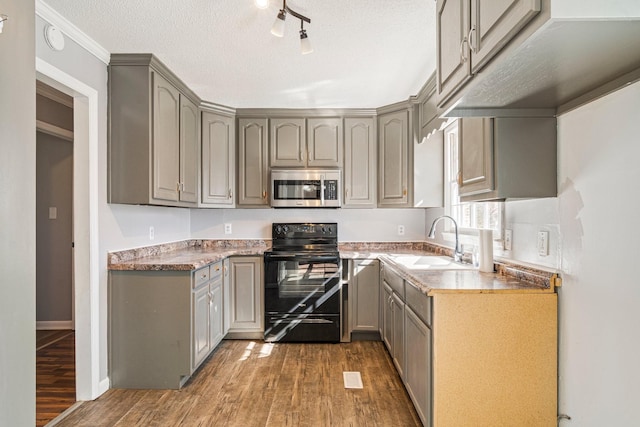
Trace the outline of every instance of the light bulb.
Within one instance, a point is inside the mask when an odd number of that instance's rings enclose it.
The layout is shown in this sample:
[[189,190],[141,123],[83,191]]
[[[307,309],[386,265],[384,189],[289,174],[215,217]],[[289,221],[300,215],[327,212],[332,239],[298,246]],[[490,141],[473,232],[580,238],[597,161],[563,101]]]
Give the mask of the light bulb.
[[8,16],[3,14],[0,14],[0,34],[1,34],[3,30],[4,22],[5,21],[8,19]]
[[255,0],[255,4],[257,8],[261,9],[265,9],[269,7],[269,0]]
[[277,16],[271,29],[271,33],[275,36],[280,37],[284,37],[285,21],[286,16],[284,10],[280,10],[280,11]]
[[313,49],[311,45],[308,37],[305,30],[304,29],[300,31],[301,47],[301,53],[304,54],[308,54],[313,52]]

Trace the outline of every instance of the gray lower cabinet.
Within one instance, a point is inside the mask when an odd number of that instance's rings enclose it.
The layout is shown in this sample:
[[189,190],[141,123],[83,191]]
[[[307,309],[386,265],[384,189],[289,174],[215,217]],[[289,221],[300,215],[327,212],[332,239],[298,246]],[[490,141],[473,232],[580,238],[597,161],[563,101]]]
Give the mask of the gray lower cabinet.
[[229,330],[231,321],[230,306],[230,297],[231,293],[230,289],[230,262],[227,257],[223,262],[222,267],[223,265],[223,335],[227,334]]
[[238,191],[237,204],[242,207],[267,207],[269,203],[269,196],[268,141],[268,118],[239,118],[238,123]]
[[109,369],[112,388],[169,389],[179,389],[223,338],[223,296],[222,263],[218,262],[195,271],[111,271],[108,294],[109,302]]
[[231,115],[220,114],[208,111],[202,111],[202,207],[221,207],[230,208],[234,207],[235,171],[235,146],[236,142],[235,131],[235,118]]
[[404,313],[405,309],[404,294],[404,280],[388,268],[382,269],[382,282],[385,298],[384,302],[385,306],[383,310],[383,340],[392,358],[394,364],[401,378],[404,380],[405,352],[404,325]]
[[377,332],[379,327],[379,297],[380,293],[379,288],[380,284],[379,275],[380,268],[377,260],[360,259],[362,260],[352,260],[351,274],[349,284],[351,304],[351,319],[353,332]]
[[556,137],[557,133],[556,118],[460,118],[458,124],[459,152],[459,192],[461,201],[472,201],[553,197],[557,196],[557,148]]
[[344,199],[343,207],[348,208],[354,207],[369,208],[374,208],[376,204],[376,135],[374,118],[344,118],[344,169],[343,173]]
[[263,257],[233,257],[229,258],[230,280],[230,319],[229,332],[234,337],[259,338],[263,337],[264,329],[264,309],[263,296],[264,292],[263,267]]
[[405,318],[405,304],[401,297],[394,292],[390,301],[392,320],[393,341],[392,350],[392,359],[401,378],[405,379]]
[[409,114],[407,110],[402,110],[378,116],[379,159],[378,188],[378,207],[409,207],[409,190],[408,185],[409,169],[409,152]]
[[198,199],[200,131],[200,117],[197,106],[200,101],[177,77],[152,55],[144,54],[113,54],[109,67],[109,121],[108,202],[113,203],[182,206],[196,206]]

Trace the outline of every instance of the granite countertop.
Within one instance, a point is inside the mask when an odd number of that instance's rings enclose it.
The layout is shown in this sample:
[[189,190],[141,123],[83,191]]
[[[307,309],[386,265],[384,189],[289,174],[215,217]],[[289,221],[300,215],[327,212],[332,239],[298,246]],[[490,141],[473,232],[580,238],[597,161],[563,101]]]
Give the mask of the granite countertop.
[[[446,248],[435,247],[419,242],[385,244],[367,243],[341,244],[339,250],[342,259],[378,259],[393,270],[410,284],[429,296],[441,293],[532,293],[553,292],[557,275],[552,272],[500,263],[496,263],[497,273],[484,273],[472,268],[450,270],[446,269],[423,269],[407,268],[398,261],[398,257],[404,255],[450,256]],[[270,242],[265,240],[239,240],[235,241],[215,240],[189,240],[185,241],[109,253],[108,270],[165,271],[192,271],[231,256],[262,256],[270,247]]]

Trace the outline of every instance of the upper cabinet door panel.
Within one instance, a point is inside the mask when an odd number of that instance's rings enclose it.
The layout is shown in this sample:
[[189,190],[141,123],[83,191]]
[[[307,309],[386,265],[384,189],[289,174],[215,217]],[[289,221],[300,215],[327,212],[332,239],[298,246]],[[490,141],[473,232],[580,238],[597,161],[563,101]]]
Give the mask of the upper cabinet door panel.
[[239,134],[238,141],[238,204],[245,206],[268,206],[268,165],[267,154],[268,150],[267,141],[267,119],[261,119],[241,118],[238,123]]
[[345,118],[345,141],[344,184],[344,207],[374,207],[376,200],[376,161],[374,120],[370,118]]
[[179,194],[180,201],[193,203],[197,203],[198,199],[198,163],[199,159],[198,155],[200,146],[199,141],[199,111],[196,105],[181,95],[180,100],[181,121],[180,122],[180,180],[181,186]]
[[206,204],[221,205],[228,207],[233,205],[233,195],[235,171],[235,131],[233,118],[209,112],[203,112],[202,148],[203,156],[202,168],[203,172],[202,182],[203,188],[202,202]]
[[464,118],[459,120],[459,142],[460,146],[459,155],[460,174],[459,183],[459,196],[477,194],[491,191],[495,189],[494,170],[493,139],[493,119],[487,118]]
[[540,12],[540,0],[493,0],[489,1],[471,0],[471,29],[469,39],[472,51],[471,60],[471,71],[475,74],[531,20]]
[[438,0],[437,5],[436,21],[437,31],[437,84],[439,100],[443,101],[471,77],[471,71],[469,57],[469,46],[467,37],[470,28],[469,11],[469,0]]
[[305,124],[305,119],[271,119],[271,139],[270,143],[271,159],[271,167],[304,167],[306,163]]
[[342,119],[338,118],[312,118],[308,120],[308,161],[307,163],[309,167],[342,167],[343,143]]
[[379,136],[380,148],[379,165],[380,169],[379,200],[379,205],[406,205],[408,201],[408,190],[407,186],[408,180],[408,114],[406,110],[394,113],[388,114],[379,117]]
[[153,151],[153,198],[168,201],[178,201],[179,166],[179,142],[180,98],[179,91],[157,73],[153,73],[154,94]]

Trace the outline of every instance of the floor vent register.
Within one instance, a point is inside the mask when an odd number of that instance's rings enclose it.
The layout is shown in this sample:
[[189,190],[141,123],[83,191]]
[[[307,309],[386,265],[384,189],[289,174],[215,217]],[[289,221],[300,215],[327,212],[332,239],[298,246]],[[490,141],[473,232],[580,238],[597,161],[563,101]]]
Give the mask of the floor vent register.
[[363,385],[361,376],[360,372],[343,372],[344,386],[348,389],[363,389]]

